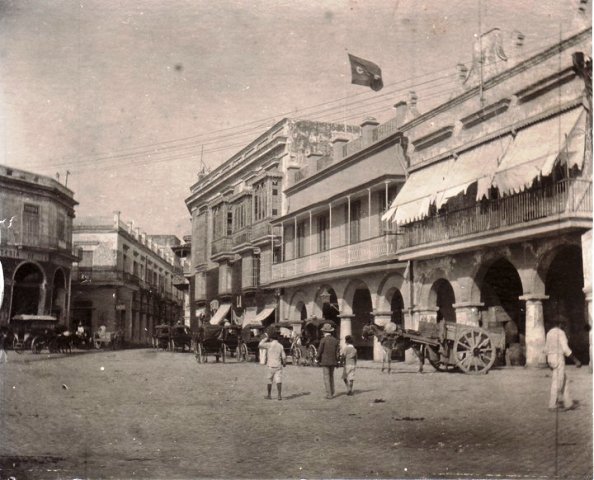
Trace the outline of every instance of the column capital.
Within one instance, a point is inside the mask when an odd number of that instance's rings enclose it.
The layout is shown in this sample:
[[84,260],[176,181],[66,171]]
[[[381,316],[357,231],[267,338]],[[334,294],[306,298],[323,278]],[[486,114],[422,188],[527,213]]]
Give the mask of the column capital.
[[342,314],[338,315],[338,318],[343,319],[351,319],[355,317],[355,315],[353,314]]
[[519,300],[528,301],[538,302],[542,302],[544,300],[548,300],[549,296],[548,295],[538,294],[527,294],[519,297]]
[[381,311],[377,310],[371,312],[371,315],[376,316],[391,316],[393,312],[391,311]]
[[436,312],[440,309],[438,307],[418,306],[412,308],[412,311],[415,312]]
[[472,307],[480,308],[485,306],[486,305],[482,302],[459,302],[452,305],[453,308],[474,308]]

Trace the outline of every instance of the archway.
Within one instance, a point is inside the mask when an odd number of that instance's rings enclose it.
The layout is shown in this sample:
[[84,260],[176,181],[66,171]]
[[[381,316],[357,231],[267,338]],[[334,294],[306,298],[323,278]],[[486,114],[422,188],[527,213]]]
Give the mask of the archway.
[[43,303],[44,299],[42,293],[44,278],[43,272],[38,266],[32,263],[26,263],[18,267],[14,275],[14,281],[12,294],[11,311],[11,317],[21,314],[28,314],[35,315],[44,313]]
[[448,322],[456,322],[456,314],[453,305],[455,302],[455,296],[453,288],[447,279],[440,278],[432,284],[430,299],[434,301],[434,306],[437,307],[438,317],[445,319]]
[[[404,303],[402,295],[399,290],[395,290],[392,296],[390,306],[391,312],[391,322],[397,325],[402,328],[404,328],[404,314],[403,316]],[[405,352],[401,350],[393,350],[393,359],[400,361],[405,361]]]
[[[501,258],[490,265],[485,274],[481,287],[481,300],[486,309],[483,319],[483,323],[504,326],[506,337],[506,348],[511,348],[510,353],[516,352],[517,360],[511,360],[512,364],[525,365],[525,356],[521,353],[525,346],[525,334],[526,330],[525,321],[525,312],[523,302],[518,298],[524,293],[520,277],[515,267],[508,260]],[[519,345],[519,349],[514,346]]]
[[557,252],[548,270],[545,281],[545,294],[549,296],[549,300],[544,302],[545,330],[549,330],[555,317],[562,315],[568,319],[568,339],[573,353],[585,364],[589,363],[589,345],[586,312],[583,290],[583,269],[581,248],[575,246],[567,246]]
[[358,351],[359,358],[366,359],[373,359],[373,339],[362,340],[362,333],[363,327],[371,322],[371,314],[373,310],[371,295],[369,290],[366,286],[361,286],[355,290],[353,297],[352,310],[353,315],[351,326],[354,343]]
[[51,312],[55,317],[59,319],[60,323],[63,323],[66,313],[66,298],[67,294],[65,274],[61,269],[57,269],[54,275],[52,290],[52,307]]

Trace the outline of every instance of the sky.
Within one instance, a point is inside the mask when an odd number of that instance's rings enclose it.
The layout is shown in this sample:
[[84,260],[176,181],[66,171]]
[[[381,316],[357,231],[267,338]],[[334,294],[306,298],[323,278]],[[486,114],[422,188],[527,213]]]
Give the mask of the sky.
[[[579,0],[290,0],[159,0],[0,0],[0,164],[55,177],[75,192],[76,216],[109,215],[116,210],[149,234],[190,235],[190,214],[184,203],[203,163],[213,169],[284,117],[359,124],[371,115],[383,122],[394,116],[393,104],[405,99],[410,89],[417,92],[420,113],[451,97],[460,88],[456,81],[456,64],[470,64],[475,35],[498,26],[509,40],[515,30],[525,34],[524,50],[534,51],[551,44],[574,26]],[[373,61],[381,67],[384,87],[379,93],[351,83],[347,53]]]

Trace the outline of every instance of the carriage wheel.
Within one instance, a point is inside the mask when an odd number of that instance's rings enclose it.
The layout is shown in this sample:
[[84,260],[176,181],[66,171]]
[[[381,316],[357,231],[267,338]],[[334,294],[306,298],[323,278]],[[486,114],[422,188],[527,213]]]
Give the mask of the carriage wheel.
[[171,339],[170,344],[170,348],[172,352],[175,352],[177,346],[178,347],[180,346],[176,345],[176,344],[174,339]]
[[226,359],[227,356],[230,355],[230,351],[226,344],[223,343],[221,347],[221,354],[222,362],[225,363]]
[[24,348],[24,346],[23,342],[20,342],[16,336],[13,340],[13,346],[12,344],[13,349],[16,353],[21,354]]
[[100,339],[94,339],[94,341],[93,341],[95,349],[99,350],[100,349],[102,348],[102,343]]
[[487,373],[495,361],[496,351],[492,338],[487,332],[479,329],[473,329],[469,328],[462,331],[456,340],[454,346],[454,350],[456,361],[456,366],[465,373],[474,374],[481,374]]
[[301,350],[299,346],[294,344],[291,348],[292,364],[295,365],[300,365],[301,363]]
[[443,372],[448,372],[452,371],[456,369],[456,365],[448,363],[444,363],[440,358],[439,347],[435,347],[427,345],[425,353],[426,357],[433,368],[438,371]]
[[39,354],[42,350],[44,345],[42,344],[44,343],[41,338],[37,337],[34,337],[31,343],[31,349],[32,353],[37,354]]
[[242,343],[238,345],[237,350],[237,361],[240,362],[245,362],[248,358],[248,350],[247,346],[243,343]]
[[317,350],[315,346],[310,344],[307,348],[307,357],[306,355],[307,360],[307,364],[310,366],[319,366],[317,363]]

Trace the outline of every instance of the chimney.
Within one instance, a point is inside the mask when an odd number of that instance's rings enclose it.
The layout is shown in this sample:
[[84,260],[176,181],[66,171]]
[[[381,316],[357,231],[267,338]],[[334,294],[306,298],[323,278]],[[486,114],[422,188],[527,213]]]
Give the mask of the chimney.
[[399,127],[404,124],[405,119],[408,108],[406,101],[401,101],[393,105],[393,108],[396,110],[395,117],[396,126]]
[[361,129],[361,135],[364,144],[371,143],[372,139],[372,133],[379,124],[379,123],[374,117],[369,117],[360,125]]
[[337,161],[344,158],[343,149],[344,145],[349,142],[349,138],[345,136],[335,136],[331,141],[333,149],[333,160]]
[[409,91],[407,103],[408,104],[408,108],[406,121],[408,121],[419,116],[419,113],[417,109],[417,95],[415,91]]
[[140,227],[136,227],[134,230],[134,235],[136,239],[140,240],[141,236],[140,235]]
[[114,211],[113,214],[114,228],[117,229],[119,228],[120,222],[120,216],[121,212],[119,211]]
[[128,224],[128,233],[132,235],[133,234],[134,226],[134,221],[130,221]]

